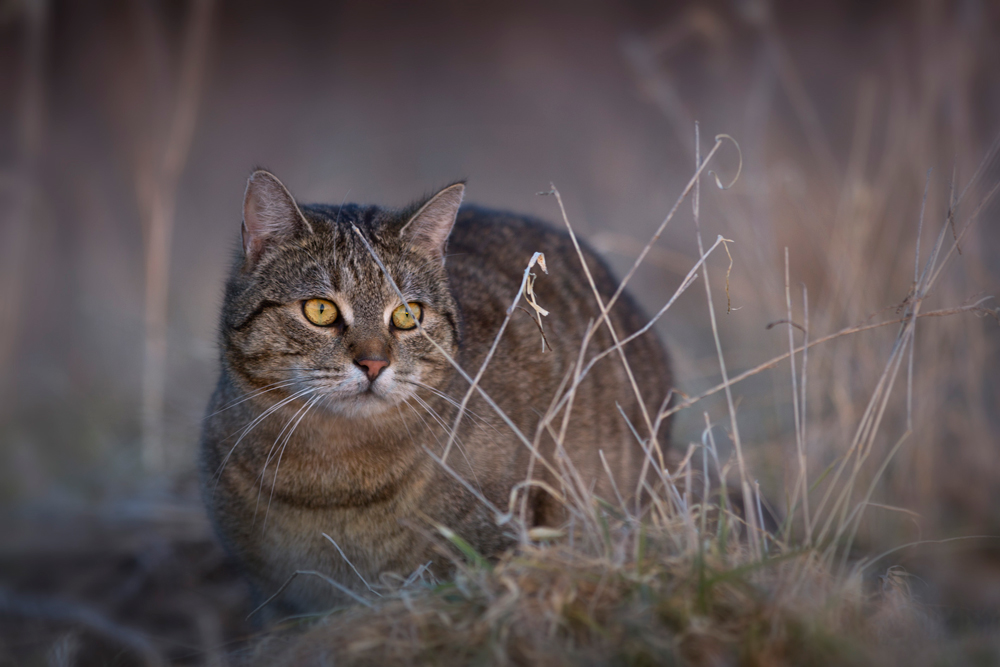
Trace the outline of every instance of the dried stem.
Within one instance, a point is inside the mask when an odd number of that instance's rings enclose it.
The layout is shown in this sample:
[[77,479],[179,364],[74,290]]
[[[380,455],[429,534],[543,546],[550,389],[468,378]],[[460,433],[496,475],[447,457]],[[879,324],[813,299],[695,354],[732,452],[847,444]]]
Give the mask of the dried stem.
[[142,413],[142,460],[147,470],[153,472],[162,471],[166,463],[163,445],[164,429],[164,411],[167,363],[167,332],[170,260],[178,183],[192,142],[201,95],[210,35],[211,19],[214,0],[193,0],[185,29],[184,45],[178,83],[178,90],[170,124],[159,158],[140,166],[137,188],[145,217],[145,340],[143,370]]

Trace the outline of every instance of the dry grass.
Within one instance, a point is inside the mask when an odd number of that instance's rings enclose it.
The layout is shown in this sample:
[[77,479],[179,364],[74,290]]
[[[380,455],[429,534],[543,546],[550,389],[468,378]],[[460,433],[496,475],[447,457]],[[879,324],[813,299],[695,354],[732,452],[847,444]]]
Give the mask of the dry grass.
[[[927,650],[943,628],[911,595],[909,575],[882,555],[861,558],[853,548],[868,507],[906,511],[872,500],[890,464],[913,435],[914,340],[918,318],[971,313],[997,315],[984,298],[932,312],[922,309],[982,211],[991,205],[998,190],[990,170],[1000,150],[998,141],[962,193],[954,192],[931,247],[915,251],[911,292],[891,317],[820,336],[810,329],[808,295],[804,287],[801,323],[794,318],[787,247],[784,266],[785,318],[769,325],[787,327],[789,352],[730,378],[713,300],[709,255],[728,242],[721,235],[706,253],[700,230],[701,177],[728,137],[720,134],[703,161],[696,151],[696,171],[671,210],[639,255],[612,298],[605,302],[590,281],[601,312],[606,314],[685,201],[691,201],[700,256],[674,294],[650,322],[651,327],[698,278],[700,270],[722,384],[645,417],[645,424],[631,425],[656,483],[641,482],[647,503],[631,507],[621,497],[596,498],[564,452],[564,425],[571,418],[575,392],[596,358],[615,353],[632,376],[622,347],[636,334],[612,330],[613,348],[591,350],[592,333],[611,322],[605,317],[591,323],[574,369],[533,435],[519,432],[478,384],[490,356],[474,376],[448,359],[471,384],[463,402],[477,390],[539,463],[557,474],[558,488],[547,489],[569,509],[569,523],[555,529],[533,529],[519,521],[518,505],[534,482],[529,478],[513,489],[508,508],[489,506],[498,522],[509,526],[520,546],[492,563],[445,526],[438,526],[440,549],[455,562],[456,578],[444,583],[416,580],[325,616],[302,633],[302,619],[257,646],[254,657],[262,664],[301,664],[330,658],[341,664],[878,664],[887,659],[929,661],[948,649]],[[808,446],[810,349],[849,336],[862,337],[890,325],[897,334],[880,361],[880,371],[842,449],[818,476]],[[742,448],[733,384],[789,360],[795,451],[786,468],[794,482],[787,488],[783,519],[777,530],[766,530],[761,490]],[[692,407],[718,391],[725,394],[731,456],[721,456],[714,425],[707,411],[701,442],[667,457],[653,435],[664,416]],[[530,297],[535,254],[509,312]],[[547,461],[538,451],[543,433],[555,439],[555,456]],[[567,231],[576,238],[557,189],[553,188]],[[812,352],[812,368],[828,363],[820,346]],[[729,301],[732,254],[723,285]],[[876,447],[885,437],[894,443],[885,453]],[[470,486],[435,455],[435,459],[472,491]],[[914,234],[923,233],[924,208]]]
[[[612,519],[606,546],[610,553],[627,546],[631,552],[589,556],[573,547],[530,545],[494,564],[462,567],[454,582],[397,595],[372,610],[359,607],[335,612],[301,636],[278,636],[256,648],[259,664],[317,664],[324,656],[341,664],[554,664],[703,664],[820,665],[875,664],[922,626],[922,618],[910,609],[908,597],[894,589],[884,594],[866,595],[859,580],[841,581],[817,569],[796,577],[795,570],[805,564],[806,556],[775,558],[758,567],[735,546],[726,554],[679,555],[667,533],[631,531]],[[793,579],[804,579],[804,588],[794,593],[786,590]],[[885,623],[893,624],[889,645],[876,648],[887,633]]]

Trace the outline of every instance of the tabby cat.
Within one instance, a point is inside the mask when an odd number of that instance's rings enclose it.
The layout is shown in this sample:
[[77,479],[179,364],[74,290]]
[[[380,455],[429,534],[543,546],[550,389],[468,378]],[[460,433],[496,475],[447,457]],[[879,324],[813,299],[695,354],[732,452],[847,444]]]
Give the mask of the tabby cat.
[[[227,283],[221,321],[221,376],[209,406],[201,443],[204,498],[224,546],[243,566],[261,599],[274,595],[296,570],[316,570],[350,591],[407,576],[428,563],[440,574],[448,569],[432,537],[437,526],[447,526],[485,556],[494,556],[512,544],[512,531],[479,496],[506,513],[514,486],[526,479],[532,452],[477,392],[469,402],[444,467],[434,458],[442,456],[458,405],[470,385],[452,365],[449,356],[472,377],[481,366],[521,284],[523,273],[534,252],[544,253],[548,275],[535,270],[534,296],[544,310],[545,351],[535,313],[516,309],[479,384],[528,440],[535,440],[537,425],[577,362],[584,332],[601,314],[569,235],[526,217],[461,204],[465,185],[459,182],[410,207],[298,205],[284,185],[270,173],[258,170],[249,178],[243,209],[242,246]],[[611,353],[596,364],[577,390],[562,453],[554,452],[553,435],[562,425],[561,415],[539,438],[541,455],[556,466],[557,454],[567,457],[598,496],[616,497],[598,453],[602,449],[622,496],[634,491],[645,455],[615,402],[644,438],[650,434],[620,357]],[[626,345],[626,355],[649,413],[654,416],[672,386],[666,354],[654,333],[646,333]],[[289,612],[320,611],[345,600],[339,588],[314,577],[297,577],[269,607]],[[558,525],[564,518],[559,502],[533,485],[525,509],[528,525]],[[637,331],[648,319],[625,292],[612,307],[611,319],[620,338]],[[587,264],[605,303],[617,287],[603,262],[584,246]],[[589,344],[585,360],[614,344],[605,325]],[[535,460],[532,475],[557,490],[562,488],[550,469]],[[665,448],[669,424],[663,424],[657,439]]]

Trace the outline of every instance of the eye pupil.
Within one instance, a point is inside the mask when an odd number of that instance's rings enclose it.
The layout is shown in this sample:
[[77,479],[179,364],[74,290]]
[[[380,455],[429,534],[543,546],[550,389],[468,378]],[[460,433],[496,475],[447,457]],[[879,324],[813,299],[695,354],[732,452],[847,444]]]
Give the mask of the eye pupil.
[[392,314],[392,323],[395,328],[402,330],[407,330],[415,328],[422,314],[422,309],[419,303],[415,302],[411,302],[407,304],[412,314],[407,311],[407,306],[400,306],[395,309]]
[[308,320],[313,324],[319,326],[330,326],[337,320],[338,314],[335,304],[325,299],[310,299],[303,303],[303,313]]

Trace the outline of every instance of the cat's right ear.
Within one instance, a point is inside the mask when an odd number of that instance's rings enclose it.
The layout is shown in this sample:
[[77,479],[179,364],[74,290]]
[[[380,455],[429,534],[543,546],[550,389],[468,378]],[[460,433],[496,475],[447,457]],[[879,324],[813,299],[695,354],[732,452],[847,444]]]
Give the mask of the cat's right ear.
[[287,188],[272,173],[259,169],[251,175],[248,181],[245,194],[243,210],[242,241],[245,258],[252,263],[258,259],[269,244],[285,241],[303,233],[311,233],[312,229]]
[[403,227],[400,233],[408,240],[411,248],[431,256],[443,265],[447,240],[456,221],[456,217],[463,199],[465,186],[463,182],[459,182],[443,189],[425,202]]

